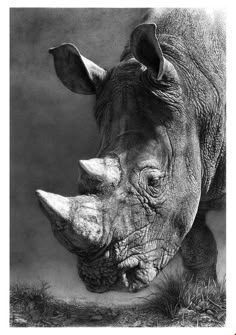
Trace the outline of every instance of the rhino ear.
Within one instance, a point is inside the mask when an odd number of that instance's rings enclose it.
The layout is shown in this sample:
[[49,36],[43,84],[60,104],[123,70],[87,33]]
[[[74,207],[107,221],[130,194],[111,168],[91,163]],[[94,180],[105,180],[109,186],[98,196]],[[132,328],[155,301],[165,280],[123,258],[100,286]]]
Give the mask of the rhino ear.
[[161,79],[164,72],[165,60],[158,40],[156,34],[157,26],[153,23],[143,24],[139,24],[134,30],[131,35],[130,42],[131,51],[136,59],[141,63],[156,73],[157,79]]
[[78,50],[73,44],[68,43],[66,44],[62,44],[61,46],[49,49],[49,53],[53,55],[54,59],[55,69],[57,74],[59,78],[65,86],[75,93],[84,94],[94,94],[96,91],[96,87],[102,79],[103,80],[106,74],[106,71],[91,61],[82,56]]

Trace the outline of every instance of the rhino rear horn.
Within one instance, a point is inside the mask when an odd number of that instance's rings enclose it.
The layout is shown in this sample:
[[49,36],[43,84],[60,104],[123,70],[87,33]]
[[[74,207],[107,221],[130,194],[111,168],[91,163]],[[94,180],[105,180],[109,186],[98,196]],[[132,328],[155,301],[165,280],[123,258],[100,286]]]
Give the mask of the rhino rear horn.
[[114,158],[92,158],[94,159],[84,160],[80,160],[79,163],[83,170],[85,171],[92,177],[100,180],[107,184],[111,184],[116,185],[120,182],[121,174],[120,165],[118,161]]
[[156,34],[157,28],[156,24],[152,23],[144,23],[146,24],[141,24],[136,27],[132,33],[130,39],[130,43],[131,51],[136,59],[141,63],[151,70],[156,73],[158,81],[162,78],[165,68],[165,61],[158,39]]
[[55,68],[57,75],[64,85],[73,92],[87,95],[96,93],[96,87],[99,83],[106,75],[106,71],[88,59],[82,56],[79,51],[74,45],[69,43],[65,43],[60,46],[49,49],[49,53],[53,54]]

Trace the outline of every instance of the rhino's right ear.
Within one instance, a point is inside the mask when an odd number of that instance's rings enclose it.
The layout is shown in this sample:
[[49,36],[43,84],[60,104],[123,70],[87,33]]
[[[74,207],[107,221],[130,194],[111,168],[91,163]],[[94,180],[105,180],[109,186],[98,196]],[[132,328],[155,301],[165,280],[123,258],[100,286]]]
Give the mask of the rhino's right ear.
[[73,44],[68,43],[60,45],[62,46],[49,49],[49,53],[53,55],[54,59],[55,69],[57,74],[59,78],[65,86],[75,93],[84,94],[95,94],[96,90],[96,86],[103,80],[106,75],[106,71],[91,61],[82,56],[76,47]]
[[162,77],[165,70],[166,60],[165,60],[156,34],[157,28],[156,24],[152,23],[144,23],[137,26],[132,33],[130,39],[130,43],[131,51],[136,59],[145,66],[153,71],[156,75],[159,81]]

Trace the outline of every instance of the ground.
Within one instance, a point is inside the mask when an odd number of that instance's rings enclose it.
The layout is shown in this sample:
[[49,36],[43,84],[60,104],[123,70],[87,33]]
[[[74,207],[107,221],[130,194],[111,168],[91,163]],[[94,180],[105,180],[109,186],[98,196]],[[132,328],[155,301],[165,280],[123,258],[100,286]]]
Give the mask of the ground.
[[94,327],[104,327],[108,326],[119,327],[197,327],[220,327],[224,326],[226,313],[226,303],[225,282],[220,285],[212,281],[207,284],[190,282],[184,279],[174,278],[169,278],[162,283],[161,295],[153,294],[143,300],[143,303],[135,306],[111,306],[107,307],[91,304],[82,304],[77,301],[66,302],[58,299],[49,293],[50,287],[47,283],[42,282],[40,287],[30,287],[26,285],[15,285],[11,287],[10,304],[10,327],[81,327],[85,326]]

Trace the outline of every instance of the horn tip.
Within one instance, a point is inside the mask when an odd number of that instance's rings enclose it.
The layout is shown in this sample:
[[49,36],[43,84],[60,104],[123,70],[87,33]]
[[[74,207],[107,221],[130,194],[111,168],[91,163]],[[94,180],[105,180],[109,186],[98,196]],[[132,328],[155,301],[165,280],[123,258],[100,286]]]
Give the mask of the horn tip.
[[38,195],[42,195],[40,194],[45,193],[45,191],[38,189],[34,192]]
[[35,191],[36,195],[37,196],[39,200],[44,200],[46,197],[47,192],[46,192],[42,190],[39,189]]
[[83,167],[81,168],[86,169],[86,162],[85,164],[86,160],[79,160],[79,162],[78,162],[80,167]]
[[39,189],[38,188],[35,192],[38,197],[42,194],[40,193],[43,192],[43,191]]

